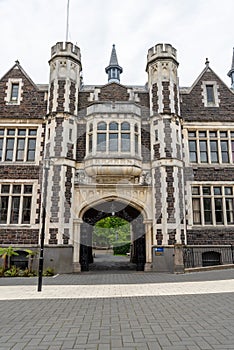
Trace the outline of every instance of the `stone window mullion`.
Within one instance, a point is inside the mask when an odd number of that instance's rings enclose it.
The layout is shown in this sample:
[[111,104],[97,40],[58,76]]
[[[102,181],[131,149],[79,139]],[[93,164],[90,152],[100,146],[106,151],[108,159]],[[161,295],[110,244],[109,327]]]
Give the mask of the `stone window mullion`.
[[29,137],[30,139],[29,135],[29,131],[30,130],[26,129],[25,142],[24,157],[24,161],[27,161],[28,148],[29,144]]
[[199,137],[198,131],[197,129],[196,132],[196,140],[195,138],[196,146],[196,150],[197,156],[196,154],[197,159],[197,163],[200,163],[201,162],[200,153]]
[[228,145],[229,159],[229,163],[232,163],[233,165],[234,161],[232,149],[232,142],[233,144],[233,151],[234,149],[234,138],[232,138],[232,134],[230,130],[228,132]]
[[92,136],[93,140],[92,151],[92,155],[96,155],[97,149],[97,122],[94,121],[93,124],[93,133],[92,131],[93,138]]
[[141,155],[141,136],[140,127],[137,123],[138,127],[138,155]]
[[207,163],[210,164],[212,163],[211,151],[210,142],[211,140],[209,136],[208,135],[206,139],[207,151]]
[[121,150],[121,141],[122,143],[121,138],[121,126],[119,125],[122,125],[118,123],[118,152],[120,155],[122,151]]
[[1,161],[5,161],[6,147],[6,138],[7,140],[6,135],[6,130],[7,130],[5,127],[3,138],[3,142],[2,153],[2,157]]
[[222,202],[223,218],[223,223],[226,227],[228,225],[227,222],[227,217],[226,212],[227,214],[226,205],[226,196],[224,190],[225,192],[224,187],[223,185],[222,187]]
[[23,187],[25,186],[21,185],[20,201],[19,210],[18,224],[21,224],[22,222],[22,218],[23,202]]
[[216,225],[214,226],[218,225],[216,223],[215,206],[215,201],[213,189],[213,186],[210,186],[211,190],[211,196],[210,194],[211,199],[211,203],[212,219],[212,225]]
[[217,140],[218,148],[218,163],[221,164],[223,163],[222,151],[221,146],[221,140],[222,142],[220,135],[219,130],[218,132],[218,136]]
[[200,198],[201,214],[201,223],[203,227],[205,224],[204,209],[204,203],[203,198],[204,198],[202,190],[202,186],[199,186],[200,192]]

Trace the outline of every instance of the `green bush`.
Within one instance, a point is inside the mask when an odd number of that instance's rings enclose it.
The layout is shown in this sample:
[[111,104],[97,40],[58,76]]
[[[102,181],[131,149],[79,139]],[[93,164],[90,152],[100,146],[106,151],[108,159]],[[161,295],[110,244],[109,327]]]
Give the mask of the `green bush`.
[[21,277],[31,277],[36,276],[36,272],[35,271],[31,271],[28,269],[24,269],[26,270],[19,270],[18,276]]
[[53,276],[54,274],[54,269],[49,267],[47,269],[43,271],[43,276]]
[[123,243],[122,246],[120,242],[116,247],[115,245],[113,248],[114,255],[125,255],[130,252],[130,242],[128,243]]
[[19,273],[19,268],[15,267],[17,266],[12,266],[12,267],[4,272],[4,276],[7,277],[18,277]]

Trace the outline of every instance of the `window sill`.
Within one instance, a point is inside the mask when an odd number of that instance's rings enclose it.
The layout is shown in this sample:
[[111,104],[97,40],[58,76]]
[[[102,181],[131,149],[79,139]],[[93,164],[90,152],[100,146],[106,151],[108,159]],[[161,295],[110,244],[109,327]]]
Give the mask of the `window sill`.
[[0,165],[6,165],[4,164],[9,165],[39,165],[39,163],[37,163],[34,161],[6,161],[2,160],[4,161],[0,161]]
[[20,105],[20,102],[18,101],[8,101],[7,100],[6,105],[18,105],[16,106]]
[[24,228],[29,228],[33,225],[31,224],[0,224],[0,228],[18,228],[18,227],[22,228],[26,227]]

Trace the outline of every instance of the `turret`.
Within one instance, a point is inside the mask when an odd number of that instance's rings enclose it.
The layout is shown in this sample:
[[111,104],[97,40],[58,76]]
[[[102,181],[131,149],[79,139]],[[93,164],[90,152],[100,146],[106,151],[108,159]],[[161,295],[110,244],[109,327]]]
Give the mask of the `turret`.
[[183,166],[182,151],[181,124],[179,100],[179,90],[177,72],[178,65],[176,53],[176,49],[169,44],[158,44],[148,51],[146,72],[148,72],[148,84],[150,99],[150,105],[151,143],[152,176],[156,193],[154,206],[155,208],[154,227],[156,240],[158,245],[170,245],[179,244],[183,243],[185,226],[184,221],[184,193]]
[[69,42],[58,42],[51,50],[51,57],[49,61],[50,69],[49,94],[46,124],[45,149],[45,158],[48,162],[47,181],[44,177],[44,190],[43,194],[45,199],[47,216],[46,220],[45,239],[46,244],[67,244],[68,241],[72,242],[73,208],[72,188],[75,171],[75,157],[77,134],[78,130],[76,122],[77,118],[78,102],[78,97],[80,85],[81,62],[80,49],[76,46]]
[[50,68],[50,83],[49,92],[48,113],[55,112],[65,112],[73,114],[77,114],[78,98],[78,93],[80,85],[80,74],[82,70],[80,50],[78,47],[69,42],[59,42],[51,48],[51,59],[49,60]]
[[231,79],[231,88],[234,89],[234,47],[233,49],[233,53],[232,64],[231,69],[228,73],[228,75]]
[[176,49],[169,44],[158,44],[150,49],[149,48],[147,59],[147,65],[146,70],[148,74],[148,84],[150,91],[150,103],[151,115],[154,115],[155,113],[166,114],[174,114],[179,115],[179,94],[178,83],[177,70],[178,64],[177,60]]
[[111,56],[109,64],[105,69],[105,70],[108,75],[108,82],[115,82],[120,83],[120,74],[121,74],[123,70],[122,67],[120,67],[118,63],[116,51],[115,46],[114,44],[112,48]]

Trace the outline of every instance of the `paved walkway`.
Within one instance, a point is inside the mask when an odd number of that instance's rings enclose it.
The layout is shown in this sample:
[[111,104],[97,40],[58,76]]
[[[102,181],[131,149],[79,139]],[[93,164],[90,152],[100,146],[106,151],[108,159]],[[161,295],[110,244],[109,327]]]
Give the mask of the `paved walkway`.
[[0,279],[0,308],[1,312],[0,343],[0,350],[69,350],[73,349],[94,350],[185,350],[234,349],[234,269],[224,271],[214,271],[179,275],[148,273],[89,273],[77,275],[60,275],[53,278],[44,278],[42,292],[37,292],[37,279],[21,278],[10,279],[6,278]]
[[204,294],[217,293],[234,293],[234,279],[231,280],[219,281],[185,282],[175,283],[161,283],[125,284],[109,284],[111,285],[104,284],[89,286],[91,285],[45,285],[42,290],[42,292],[37,293],[37,288],[34,286],[4,286],[0,287],[0,300],[44,299],[76,299],[109,298],[132,297],[146,296],[179,295]]

